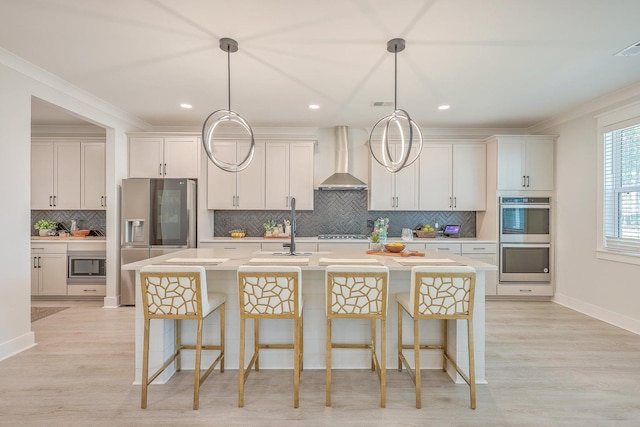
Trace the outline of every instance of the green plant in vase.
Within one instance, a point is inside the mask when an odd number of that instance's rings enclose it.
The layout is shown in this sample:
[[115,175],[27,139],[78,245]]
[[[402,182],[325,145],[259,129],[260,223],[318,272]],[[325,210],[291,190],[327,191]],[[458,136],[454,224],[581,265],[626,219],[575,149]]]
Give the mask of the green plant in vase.
[[265,230],[265,236],[272,236],[276,227],[276,223],[275,220],[272,219],[263,224],[263,226]]
[[34,226],[35,229],[39,230],[40,237],[41,236],[48,236],[50,231],[55,230],[57,227],[57,223],[55,222],[44,219],[42,219],[37,222]]

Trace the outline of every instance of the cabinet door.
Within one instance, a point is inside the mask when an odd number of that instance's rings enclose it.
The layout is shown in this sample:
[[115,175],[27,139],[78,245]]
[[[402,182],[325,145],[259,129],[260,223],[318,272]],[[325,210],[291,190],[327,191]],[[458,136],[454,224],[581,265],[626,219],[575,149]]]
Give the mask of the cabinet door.
[[273,210],[285,210],[290,208],[289,201],[290,193],[289,170],[289,143],[271,142],[267,142],[265,148],[265,176],[266,186],[265,190],[266,194],[265,203],[266,209]]
[[39,295],[40,271],[38,261],[39,254],[33,254],[32,252],[31,259],[31,296],[35,296]]
[[[394,180],[396,203],[395,209],[408,211],[419,209],[419,164],[417,159],[413,164],[402,169],[394,174]],[[396,147],[398,152],[399,148]]]
[[198,137],[176,137],[164,138],[164,149],[163,172],[165,178],[198,178],[198,164],[199,142]]
[[[389,210],[394,208],[395,204],[395,191],[393,175],[375,160],[371,154],[369,156],[369,187],[368,191],[369,205],[369,210]],[[379,143],[374,149],[379,153]]]
[[[219,168],[208,159],[207,174],[207,195],[208,193],[207,203],[208,209],[236,209],[236,173],[227,172]],[[213,147],[215,156],[222,161],[232,163],[234,163],[236,158],[236,142],[218,142]]]
[[525,144],[522,140],[513,138],[505,138],[498,142],[498,190],[523,190],[525,171],[524,163],[525,155]]
[[155,137],[136,137],[129,140],[129,178],[156,178],[163,177],[163,138]]
[[66,295],[67,289],[66,276],[67,272],[66,259],[67,259],[66,254],[40,254],[40,279],[39,295],[45,295],[49,296],[60,295]]
[[313,180],[314,170],[313,165],[314,147],[313,143],[291,143],[289,146],[289,193],[290,197],[296,197],[296,210],[313,210],[314,206],[314,195]]
[[[236,181],[237,185],[236,200],[236,207],[245,210],[256,210],[265,209],[265,143],[256,143],[253,159],[247,168],[242,171],[237,173]],[[242,158],[238,160],[240,161],[245,157],[250,145],[249,143],[239,143],[237,147],[237,156]]]
[[452,181],[452,148],[451,144],[445,144],[439,145],[433,144],[429,144],[424,146],[419,160],[420,188],[419,202],[420,210],[435,211],[441,211],[450,210],[452,205],[451,197],[453,192]]
[[106,208],[105,167],[105,143],[81,143],[81,209],[94,210],[103,210]]
[[81,204],[80,201],[80,143],[76,142],[56,142],[54,145],[54,157],[55,161],[54,170],[54,186],[55,190],[54,199],[54,209],[80,209]]
[[452,168],[453,178],[453,210],[460,211],[481,211],[486,209],[486,147],[484,144],[462,145],[453,144],[453,164]]
[[526,146],[526,160],[527,190],[545,190],[549,191],[553,190],[554,176],[554,141],[529,141]]
[[48,210],[53,208],[53,198],[54,192],[53,188],[54,166],[54,152],[53,143],[49,142],[32,143],[31,150],[31,209],[38,210]]

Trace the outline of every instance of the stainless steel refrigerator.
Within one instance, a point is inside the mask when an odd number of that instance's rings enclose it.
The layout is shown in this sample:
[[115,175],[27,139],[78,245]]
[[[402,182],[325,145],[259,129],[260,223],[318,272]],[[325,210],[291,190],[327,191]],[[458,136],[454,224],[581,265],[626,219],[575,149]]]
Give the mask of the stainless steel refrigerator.
[[[122,180],[121,197],[121,263],[125,264],[146,259],[190,247],[196,247],[196,181],[185,179],[155,179],[136,178]],[[130,271],[121,271],[120,294],[122,305],[135,305],[135,273]]]

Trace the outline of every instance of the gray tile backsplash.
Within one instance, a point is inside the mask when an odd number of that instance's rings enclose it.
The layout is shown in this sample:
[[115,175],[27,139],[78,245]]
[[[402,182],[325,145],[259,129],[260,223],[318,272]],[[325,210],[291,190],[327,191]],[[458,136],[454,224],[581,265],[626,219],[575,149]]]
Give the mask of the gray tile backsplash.
[[[475,237],[476,229],[476,216],[474,211],[468,212],[434,211],[367,211],[367,191],[327,191],[315,190],[314,195],[314,211],[296,211],[298,229],[297,236],[315,236],[321,234],[370,234],[371,228],[367,226],[367,220],[374,220],[380,217],[389,217],[389,237],[400,237],[402,228],[414,228],[425,223],[433,225],[436,221],[443,226],[447,224],[461,224],[461,237]],[[214,214],[214,236],[221,237],[226,237],[232,229],[245,229],[248,236],[259,237],[265,233],[262,224],[273,218],[278,223],[290,218],[290,211],[285,211],[216,210]]]
[[106,236],[106,211],[102,210],[31,210],[31,235],[37,235],[39,231],[33,228],[36,222],[42,219],[56,222],[60,224],[59,228],[63,227],[68,230],[70,229],[72,220],[76,220],[79,229],[97,230]]

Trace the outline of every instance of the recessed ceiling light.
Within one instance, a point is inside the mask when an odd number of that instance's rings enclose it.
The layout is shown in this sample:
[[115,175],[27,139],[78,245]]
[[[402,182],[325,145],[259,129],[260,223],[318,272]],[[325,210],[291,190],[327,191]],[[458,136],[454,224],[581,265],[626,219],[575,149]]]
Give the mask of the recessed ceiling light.
[[191,109],[194,107],[190,104],[185,103],[181,103],[180,106],[181,108],[186,109]]
[[437,109],[442,110],[446,110],[450,109],[450,105],[441,105],[437,107],[439,108]]
[[309,109],[316,110],[320,108],[320,106],[316,104],[310,104],[309,107]]

